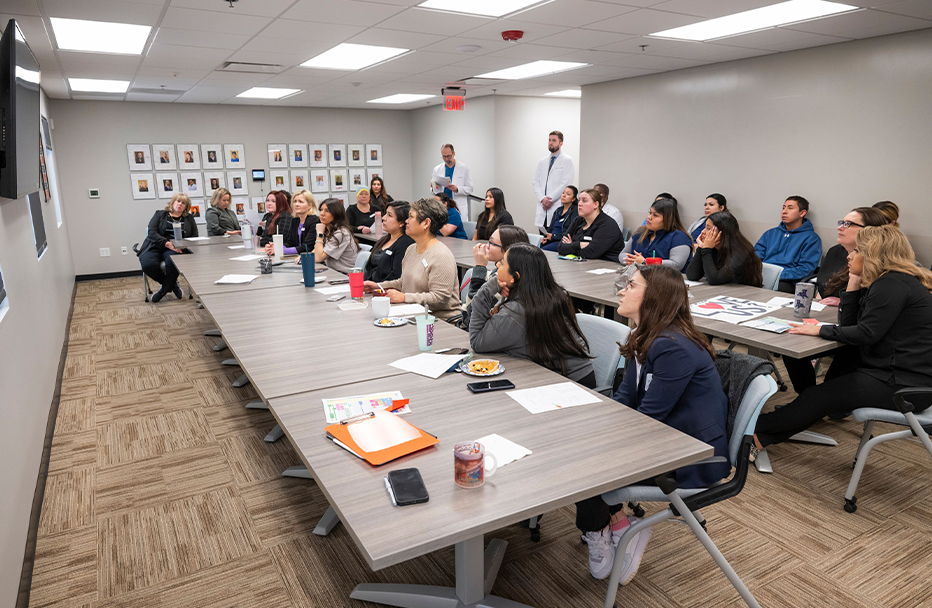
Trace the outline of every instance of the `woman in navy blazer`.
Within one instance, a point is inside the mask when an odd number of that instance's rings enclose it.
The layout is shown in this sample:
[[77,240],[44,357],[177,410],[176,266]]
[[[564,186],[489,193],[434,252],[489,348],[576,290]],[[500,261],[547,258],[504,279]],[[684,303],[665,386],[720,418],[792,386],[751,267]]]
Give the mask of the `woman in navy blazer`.
[[[621,351],[627,360],[625,377],[614,399],[642,413],[711,445],[716,456],[728,457],[726,426],[728,406],[714,362],[714,352],[706,337],[695,328],[690,312],[688,291],[678,270],[669,266],[658,265],[642,268],[620,294],[618,312],[637,324]],[[599,495],[577,504],[576,522],[589,546],[590,571],[595,578],[602,579],[611,573],[617,542],[632,519],[625,516],[620,505],[610,506]],[[731,465],[727,462],[687,467],[675,471],[678,488],[697,488],[708,487],[730,474]],[[647,529],[637,534],[628,545],[620,584],[628,584],[637,570],[651,531]]]

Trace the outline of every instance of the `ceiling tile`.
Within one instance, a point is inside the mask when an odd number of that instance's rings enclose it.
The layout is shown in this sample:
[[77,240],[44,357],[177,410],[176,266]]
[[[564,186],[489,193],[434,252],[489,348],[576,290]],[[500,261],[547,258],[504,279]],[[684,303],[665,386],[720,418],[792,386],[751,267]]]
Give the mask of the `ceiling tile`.
[[399,73],[417,73],[458,62],[463,58],[463,54],[449,53],[441,53],[425,51],[417,51],[389,61],[362,72]]
[[486,21],[477,27],[468,31],[463,37],[489,40],[502,41],[501,32],[508,30],[520,30],[525,33],[520,42],[531,42],[569,30],[569,27],[543,24],[538,24],[516,19],[501,19],[490,22]]
[[[490,40],[484,39],[452,36],[446,38],[440,42],[426,46],[421,50],[455,53],[459,53],[464,57],[482,55],[507,48],[513,44],[502,40],[500,36],[497,40]],[[455,49],[462,46],[479,46],[479,49],[471,53],[461,53]]]
[[841,36],[851,38],[864,38],[932,27],[932,21],[919,19],[873,10],[863,10],[857,12],[844,14],[793,25],[786,27],[793,30],[828,35]]
[[592,49],[631,39],[631,35],[587,29],[572,29],[536,40],[536,44],[549,45],[583,50]]
[[420,50],[448,39],[448,36],[375,28],[371,28],[345,41],[356,44],[363,44]]
[[564,55],[559,56],[559,61],[568,61],[583,62],[593,64],[605,63],[617,59],[620,54],[596,50],[579,50],[577,51],[571,51]]
[[251,36],[256,34],[272,21],[268,18],[238,14],[232,12],[215,12],[207,10],[196,10],[183,8],[171,7],[166,11],[161,23],[161,27],[199,31],[239,34]]
[[156,67],[143,65],[137,72],[135,83],[144,82],[141,86],[154,87],[164,85],[168,88],[189,88],[210,74],[209,70],[199,70],[189,69]]
[[181,95],[150,94],[152,93],[139,93],[130,91],[126,94],[125,101],[146,102],[161,102],[163,103],[172,102],[178,99]]
[[231,55],[232,51],[224,49],[181,47],[157,44],[153,44],[144,60],[143,66],[166,67],[171,68],[181,66],[191,69],[202,69],[213,70],[226,60]]
[[162,5],[120,1],[86,1],[80,2],[73,0],[42,0],[42,5],[45,15],[53,17],[145,25],[154,26],[158,24],[162,11]]
[[88,68],[101,69],[105,70],[109,68],[125,73],[129,71],[134,74],[142,59],[138,56],[106,54],[102,53],[89,53],[65,51],[59,51],[58,56],[66,76],[74,76],[70,71]]
[[885,12],[889,12],[902,15],[932,20],[932,3],[928,0],[906,0],[884,5],[880,8]]
[[732,47],[711,43],[700,43],[689,43],[669,49],[659,51],[653,54],[657,56],[708,61],[728,61],[773,53],[775,51],[740,47]]
[[353,0],[300,0],[300,2],[284,13],[283,18],[309,21],[320,23],[353,25],[360,26],[372,26],[380,23],[387,19],[404,11],[404,7],[384,4],[364,3]]
[[851,39],[838,37],[828,37],[828,42],[818,41],[819,35],[782,28],[771,28],[766,30],[730,37],[718,40],[714,43],[729,46],[738,46],[748,48],[785,51],[794,48],[801,48],[834,42],[843,42]]
[[485,57],[494,57],[525,60],[527,61],[548,60],[567,54],[572,51],[566,48],[529,44],[517,44],[509,48],[491,53]]
[[606,62],[606,65],[621,67],[627,67],[640,68],[654,70],[677,70],[704,64],[710,62],[658,56],[646,53],[636,54],[619,54],[619,58],[612,61]]
[[269,64],[294,67],[310,58],[304,54],[295,54],[283,52],[269,53],[271,52],[249,51],[244,50],[235,52],[226,59],[229,61],[252,63]]
[[850,39],[830,36],[826,36],[814,34],[808,34],[805,38],[801,38],[786,42],[773,44],[767,47],[767,50],[771,50],[781,52],[785,52],[797,50],[850,41]]
[[270,75],[266,74],[261,74],[234,72],[213,71],[201,81],[202,84],[213,85],[244,85],[244,89],[264,83],[269,80]]
[[598,0],[600,1],[613,4],[619,4],[643,8],[654,6],[660,4],[666,0]]
[[571,2],[561,1],[551,2],[521,13],[516,17],[525,22],[562,26],[577,27],[615,17],[619,15],[637,10],[635,7],[585,0],[576,0]]
[[[379,28],[451,36],[455,36],[490,23],[490,19],[473,16],[454,14],[437,11],[414,8],[410,8],[380,23]],[[470,37],[483,37],[470,34]]]
[[649,54],[663,49],[667,49],[686,44],[686,42],[666,39],[653,38],[642,36],[634,36],[619,42],[613,43],[598,47],[594,50],[615,52],[634,53],[645,53]]
[[[25,16],[23,15],[38,16],[41,14],[37,5],[36,0],[5,0],[3,10],[5,14],[9,14],[11,16]],[[8,19],[4,17],[4,25]]]
[[41,88],[49,97],[63,99],[69,98],[69,92],[67,86],[63,77],[58,76],[54,78],[47,78],[43,73]]
[[242,91],[241,87],[222,87],[202,85],[198,85],[180,97],[177,101],[185,103],[220,103]]
[[276,17],[293,4],[296,0],[239,0],[232,9],[226,3],[216,2],[210,2],[210,6],[203,0],[171,0],[171,7],[207,10],[213,12],[228,12],[232,14],[253,15],[257,16]]
[[669,29],[694,23],[705,20],[703,18],[684,14],[647,9],[641,9],[610,19],[604,20],[596,24],[590,24],[587,28],[637,35],[646,35]]
[[194,31],[161,27],[157,32],[154,42],[159,44],[234,50],[238,49],[244,45],[251,37],[247,35],[238,35],[225,32]]
[[786,0],[668,0],[652,6],[656,9],[709,18],[715,18],[747,11],[762,7],[780,3]]
[[277,19],[261,32],[261,37],[288,39],[300,42],[308,47],[316,48],[322,45],[328,49],[367,29],[360,25],[346,25],[330,24],[325,27],[319,27],[307,21],[283,19]]

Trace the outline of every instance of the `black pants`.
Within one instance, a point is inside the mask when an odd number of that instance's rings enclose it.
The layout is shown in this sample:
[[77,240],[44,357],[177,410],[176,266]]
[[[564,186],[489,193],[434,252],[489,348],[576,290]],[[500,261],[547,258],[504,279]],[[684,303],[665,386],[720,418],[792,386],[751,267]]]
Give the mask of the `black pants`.
[[863,407],[873,407],[887,409],[895,409],[892,399],[893,394],[902,387],[882,381],[860,370],[856,370],[807,389],[792,402],[768,414],[760,416],[756,429],[759,442],[765,447],[772,444],[785,441],[795,434],[807,429],[813,424],[829,414],[841,414]]
[[[139,259],[144,273],[150,278],[162,285],[162,289],[168,290],[172,289],[177,283],[179,272],[169,257],[177,253],[164,247],[161,251],[154,248],[152,248],[140,255]],[[165,271],[163,272],[160,265],[164,260],[165,264]]]
[[584,532],[597,531],[602,530],[610,523],[612,515],[621,511],[623,508],[623,504],[613,505],[608,505],[600,495],[576,503],[577,512],[576,517],[576,525],[578,529]]
[[[807,389],[816,385],[816,374],[815,369],[811,363],[811,358],[799,359],[784,356],[783,360],[795,392],[800,395]],[[843,346],[819,355],[823,357],[831,355],[833,359],[831,364],[825,375],[825,382],[855,370],[859,361],[859,350],[855,347]]]

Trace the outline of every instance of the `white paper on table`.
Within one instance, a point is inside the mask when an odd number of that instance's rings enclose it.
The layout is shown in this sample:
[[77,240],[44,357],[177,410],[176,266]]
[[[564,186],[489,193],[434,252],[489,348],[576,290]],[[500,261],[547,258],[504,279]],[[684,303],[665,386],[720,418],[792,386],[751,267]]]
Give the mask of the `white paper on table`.
[[767,304],[781,307],[788,306],[792,306],[794,302],[794,298],[778,296],[770,299]]
[[[343,293],[350,293],[350,285],[339,285],[335,286],[323,288],[315,288],[315,291],[327,295],[333,295]],[[315,280],[316,283],[316,277]]]
[[230,274],[222,277],[214,283],[216,284],[246,284],[250,283],[259,277],[259,275],[246,275]]
[[393,447],[421,437],[420,431],[401,418],[384,411],[376,411],[373,418],[360,422],[347,425],[348,430],[351,437],[361,450],[371,453]]
[[449,369],[463,359],[466,355],[443,355],[431,353],[422,353],[417,355],[400,359],[390,363],[390,366],[434,379],[438,378]]
[[599,275],[604,274],[615,273],[616,271],[615,269],[603,268],[599,269],[597,269],[586,271],[589,273]]
[[229,260],[236,261],[252,261],[267,257],[266,255],[262,254],[248,254],[243,256],[233,257]]
[[368,303],[352,300],[347,302],[343,302],[338,305],[338,308],[343,311],[356,310],[360,310],[368,308]]
[[505,392],[508,396],[515,400],[533,414],[571,407],[601,402],[600,398],[586,391],[581,387],[572,382],[560,383],[533,388]]
[[776,305],[726,296],[718,296],[702,302],[691,304],[690,309],[693,316],[736,324],[767,314],[772,313],[781,307]]
[[[389,392],[329,399],[322,399],[327,423],[333,424],[352,417],[370,413],[374,411],[387,409],[392,405],[394,400],[402,400],[403,396],[400,391],[387,391]],[[392,412],[396,414],[406,414],[411,412],[410,406],[406,405]]]
[[811,311],[818,312],[820,312],[826,308],[826,305],[816,302],[813,301],[811,304]]
[[532,454],[532,451],[509,440],[496,434],[492,434],[476,440],[479,443],[485,448],[486,452],[490,452],[494,455],[497,467],[501,467],[520,459],[527,455]]
[[244,249],[245,247],[245,245],[238,245],[234,246],[228,246],[229,249]]
[[195,241],[208,240],[210,239],[210,237],[206,237],[199,236],[195,237],[189,237],[183,240],[191,241]]
[[688,287],[702,285],[702,283],[697,281],[692,281],[684,278],[684,282]]
[[[315,284],[322,281],[326,279],[326,275],[315,275]],[[305,283],[304,282],[303,276],[300,280],[301,283]]]
[[394,305],[390,307],[389,316],[396,317],[401,317],[412,316],[425,313],[424,307],[419,304],[405,304],[403,305]]

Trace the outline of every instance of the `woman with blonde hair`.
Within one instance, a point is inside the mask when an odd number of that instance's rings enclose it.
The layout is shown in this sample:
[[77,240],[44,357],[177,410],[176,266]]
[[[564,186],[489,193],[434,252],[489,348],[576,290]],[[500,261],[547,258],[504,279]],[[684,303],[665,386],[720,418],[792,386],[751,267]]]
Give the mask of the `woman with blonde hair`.
[[863,227],[857,234],[855,247],[848,257],[849,278],[846,291],[842,293],[838,325],[803,325],[790,329],[791,333],[813,335],[858,347],[860,360],[851,364],[850,371],[807,389],[791,403],[759,418],[755,438],[756,450],[784,441],[830,414],[840,414],[864,407],[893,409],[892,394],[903,388],[932,386],[932,282],[932,272],[916,265],[914,253],[905,235],[893,225]]
[[[137,253],[144,273],[162,286],[152,297],[151,301],[156,304],[171,290],[179,300],[184,296],[177,282],[179,272],[171,261],[170,256],[182,253],[182,249],[173,243],[174,233],[174,224],[181,222],[183,237],[188,238],[198,236],[198,229],[194,219],[190,212],[191,202],[187,195],[180,193],[173,196],[164,209],[155,212],[148,225],[147,236]],[[166,269],[160,268],[163,261]]]
[[[290,255],[314,252],[316,229],[319,220],[316,202],[312,194],[307,190],[302,189],[295,192],[292,197],[292,207],[295,215],[290,218],[290,222],[284,236],[284,255]],[[270,252],[268,245],[265,251]]]
[[229,190],[221,187],[215,190],[210,202],[210,207],[206,213],[206,220],[208,228],[208,235],[212,236],[233,235],[237,235],[241,234],[240,225],[234,211],[230,209],[231,199],[231,194]]

